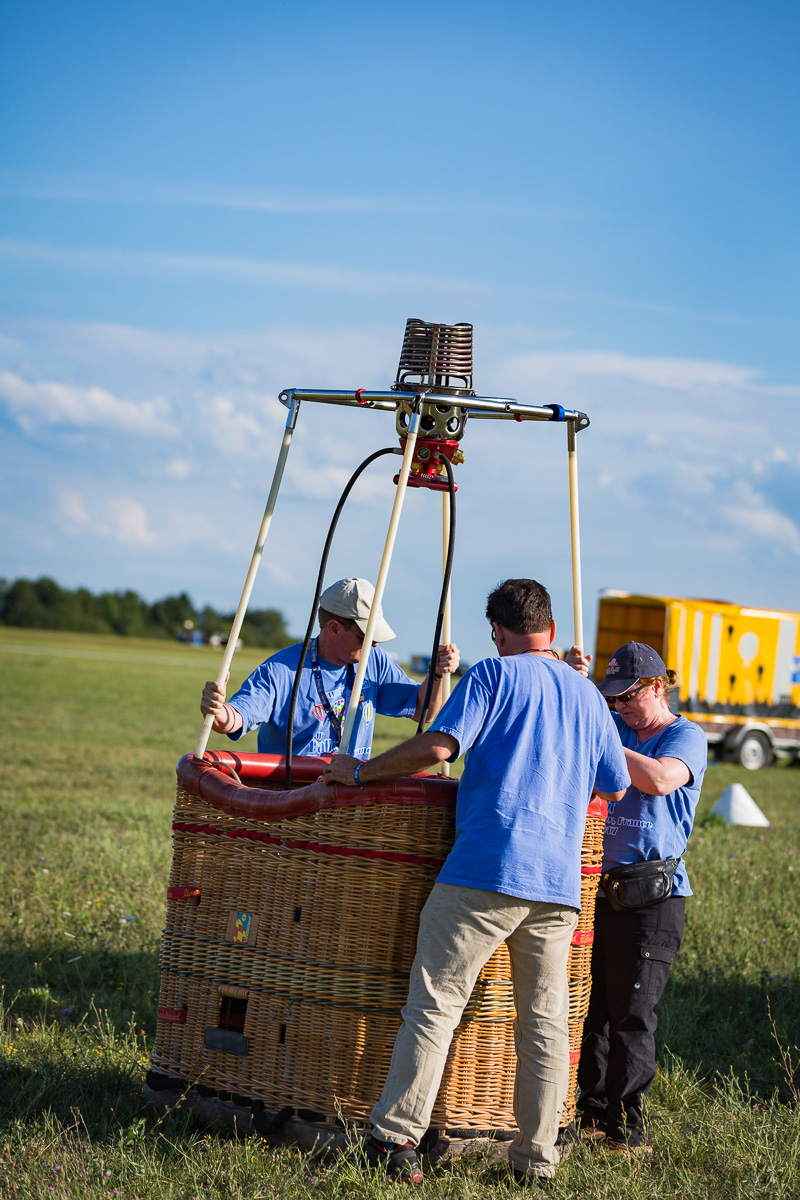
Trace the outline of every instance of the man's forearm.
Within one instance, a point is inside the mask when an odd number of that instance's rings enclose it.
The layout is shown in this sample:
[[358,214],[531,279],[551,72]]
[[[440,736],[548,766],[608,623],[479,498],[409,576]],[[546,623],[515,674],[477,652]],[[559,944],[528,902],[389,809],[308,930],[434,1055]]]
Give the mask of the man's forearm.
[[[328,785],[341,784],[348,786],[362,785],[386,779],[391,779],[409,775],[452,757],[459,749],[459,742],[449,734],[431,731],[410,739],[371,760],[361,761],[351,756],[337,755],[323,767],[322,776],[323,782]],[[359,779],[354,778],[357,770]]]
[[[435,675],[426,719],[431,722],[443,704],[443,677]],[[426,675],[418,689],[416,707],[413,719],[418,722],[422,714],[424,702],[430,675]]]
[[451,736],[435,732],[428,732],[405,742],[364,763],[360,771],[360,781],[365,783],[405,776],[441,762],[450,757],[457,743]]
[[228,734],[236,732],[243,726],[243,720],[241,715],[232,705],[225,703],[222,708],[222,712],[214,718],[213,728],[214,732],[222,734]]

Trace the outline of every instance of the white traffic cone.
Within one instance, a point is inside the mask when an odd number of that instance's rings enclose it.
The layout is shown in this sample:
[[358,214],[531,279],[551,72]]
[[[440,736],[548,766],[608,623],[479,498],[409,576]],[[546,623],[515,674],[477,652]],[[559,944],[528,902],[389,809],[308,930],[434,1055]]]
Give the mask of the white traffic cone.
[[769,826],[770,822],[762,812],[745,787],[739,783],[734,783],[725,789],[712,809],[712,815],[719,815],[729,823],[744,826]]

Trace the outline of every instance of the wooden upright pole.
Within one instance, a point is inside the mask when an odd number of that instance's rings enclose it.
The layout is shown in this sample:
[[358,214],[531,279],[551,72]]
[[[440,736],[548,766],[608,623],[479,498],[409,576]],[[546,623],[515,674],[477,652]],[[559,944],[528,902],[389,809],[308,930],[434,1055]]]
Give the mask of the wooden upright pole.
[[[443,575],[446,570],[448,553],[450,528],[450,507],[451,499],[449,490],[442,492],[443,534]],[[443,616],[442,635],[443,644],[448,645],[452,639],[451,589],[448,585],[445,607]],[[451,689],[451,677],[449,673],[445,673],[442,679],[442,704],[446,702],[450,695]],[[450,775],[450,762],[442,761],[440,769],[441,774],[446,777]],[[435,659],[430,665],[430,670],[435,670]]]
[[[286,422],[284,433],[266,506],[240,600],[237,608],[216,680],[217,685],[224,689],[259,566],[275,506],[299,410],[300,400],[293,397]],[[213,716],[209,714],[205,718],[199,740],[194,753],[197,758],[203,758],[213,725]]]
[[404,500],[421,418],[421,410],[412,412],[388,530],[369,617],[362,644],[362,649],[342,732],[339,753],[350,753],[349,745],[358,709],[361,692],[372,647],[373,634],[380,610]]
[[576,443],[576,422],[570,419],[567,424],[568,443],[570,519],[572,566],[574,631],[574,643],[583,654],[584,650],[581,578],[578,477]]

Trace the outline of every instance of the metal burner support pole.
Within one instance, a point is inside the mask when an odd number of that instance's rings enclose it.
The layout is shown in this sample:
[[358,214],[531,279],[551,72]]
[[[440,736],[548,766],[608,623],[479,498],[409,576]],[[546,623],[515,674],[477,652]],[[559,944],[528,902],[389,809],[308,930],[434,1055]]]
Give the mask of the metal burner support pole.
[[[239,604],[234,617],[228,641],[216,679],[217,685],[224,689],[261,559],[277,499],[300,407],[300,397],[292,396],[285,425],[285,429],[266,506]],[[209,714],[205,719],[195,753],[196,758],[203,758],[213,726],[213,717]]]
[[584,650],[581,575],[579,515],[578,484],[576,441],[576,420],[570,419],[567,424],[571,544],[573,589],[574,635],[574,643],[582,654]]
[[[450,525],[450,492],[445,490],[442,494],[443,510],[443,572],[446,571],[448,552]],[[444,644],[449,644],[452,638],[451,617],[451,587],[448,588],[442,628],[442,640]],[[446,702],[450,695],[451,689],[451,677],[450,673],[444,673],[442,680],[442,705]],[[450,776],[450,762],[442,761],[440,768],[441,775],[446,777]],[[435,671],[435,661],[430,664],[429,669]]]
[[375,592],[363,641],[361,654],[345,719],[339,749],[339,753],[350,753],[349,745],[359,705],[359,700],[372,647],[373,635],[381,605],[408,482],[410,470],[421,420],[421,402],[411,415],[400,472],[382,559],[375,587]]

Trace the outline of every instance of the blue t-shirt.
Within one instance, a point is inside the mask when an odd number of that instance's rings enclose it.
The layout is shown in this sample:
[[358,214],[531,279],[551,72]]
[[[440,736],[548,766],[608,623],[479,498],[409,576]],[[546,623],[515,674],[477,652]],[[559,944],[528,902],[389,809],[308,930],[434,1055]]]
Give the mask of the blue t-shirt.
[[[285,754],[288,717],[292,690],[302,645],[296,644],[281,651],[260,665],[247,679],[229,702],[242,716],[243,728],[228,736],[235,741],[259,725],[258,753]],[[396,717],[414,717],[419,684],[409,678],[380,647],[372,647],[351,741],[351,754],[364,759],[370,756],[376,712]],[[334,752],[337,748],[334,732],[314,680],[309,651],[303,667],[294,715],[293,754],[317,756]],[[343,721],[357,667],[338,666],[318,658],[322,684],[333,712]]]
[[580,857],[588,803],[594,786],[605,792],[618,792],[630,784],[625,758],[606,703],[594,685],[566,664],[537,654],[522,654],[481,661],[466,673],[430,728],[456,737],[461,751],[468,751],[458,790],[455,843],[438,878],[442,882],[498,892],[524,899],[580,908]]
[[[620,802],[610,805],[604,840],[603,870],[634,862],[678,857],[684,853],[690,835],[707,761],[707,739],[702,730],[694,723],[681,716],[648,739],[638,743],[637,734],[615,713],[613,719],[624,747],[651,758],[671,757],[683,761],[690,773],[690,782],[665,796],[650,795],[631,785]],[[683,861],[674,875],[672,895],[680,896],[693,895]]]

